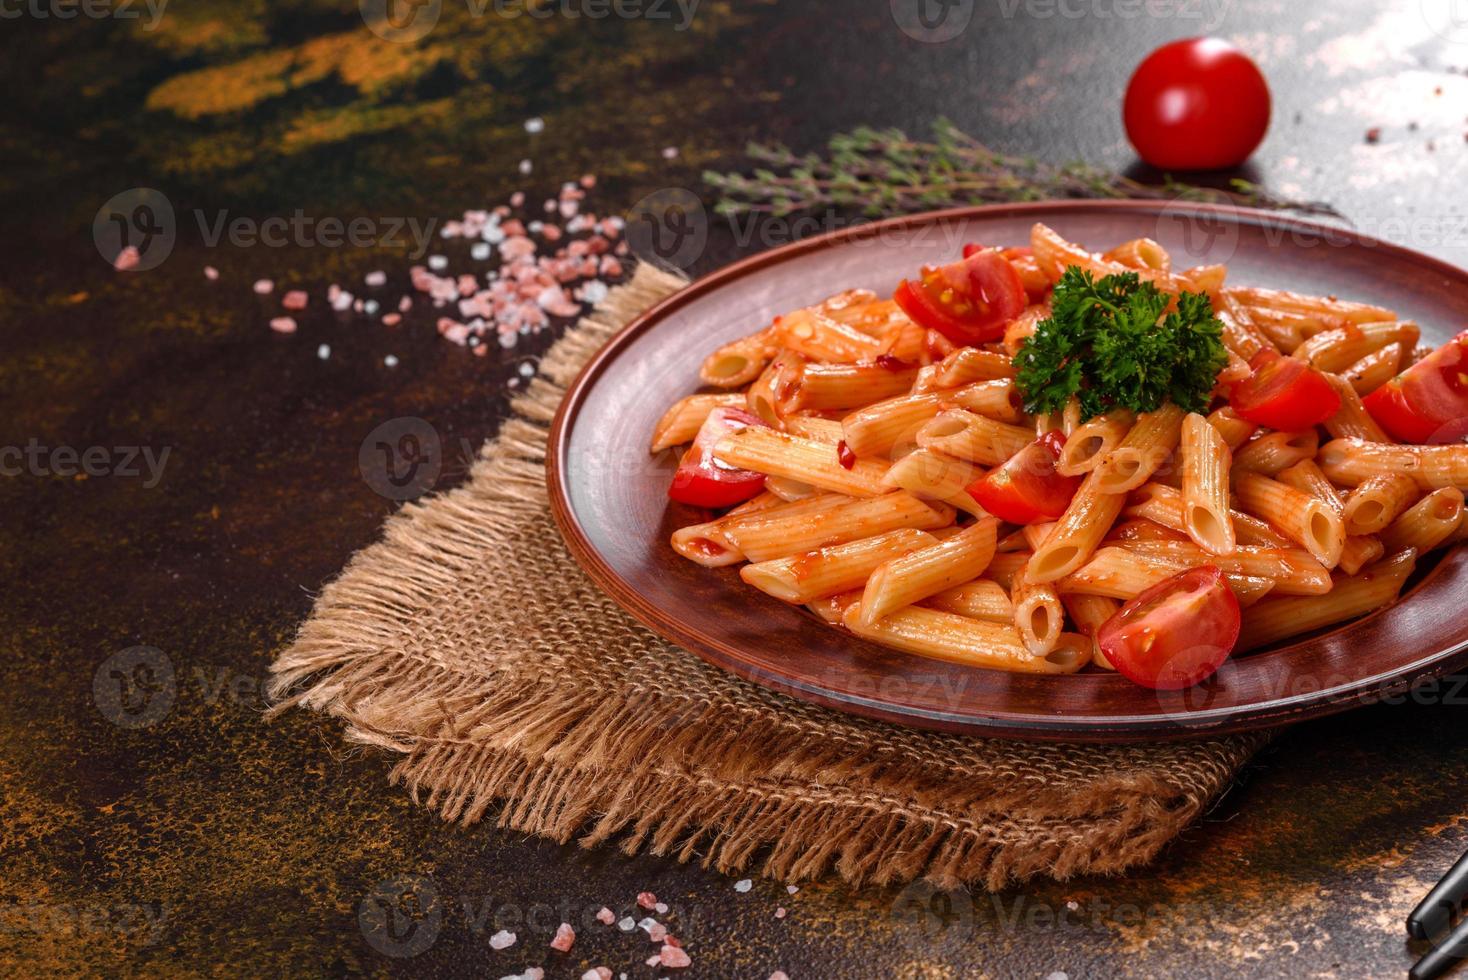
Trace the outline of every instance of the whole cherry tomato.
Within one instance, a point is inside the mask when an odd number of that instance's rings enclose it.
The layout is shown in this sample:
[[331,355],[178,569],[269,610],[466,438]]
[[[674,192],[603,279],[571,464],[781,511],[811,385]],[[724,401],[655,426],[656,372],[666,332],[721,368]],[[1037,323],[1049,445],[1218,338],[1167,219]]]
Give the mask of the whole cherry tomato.
[[1245,161],[1262,142],[1270,121],[1271,99],[1268,85],[1256,64],[1235,46],[1216,38],[1196,38],[1174,42],[1157,49],[1140,64],[1127,86],[1123,116],[1128,137],[1142,158],[1159,169],[1188,171],[1231,168]]

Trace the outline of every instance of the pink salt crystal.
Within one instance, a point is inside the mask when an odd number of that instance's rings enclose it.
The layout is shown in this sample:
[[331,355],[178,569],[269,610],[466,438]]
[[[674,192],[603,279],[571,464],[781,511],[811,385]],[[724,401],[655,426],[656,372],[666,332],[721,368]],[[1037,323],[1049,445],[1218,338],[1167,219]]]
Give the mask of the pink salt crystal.
[[398,308],[400,312],[406,312],[412,307],[412,301],[410,297],[404,294],[399,301]]
[[[509,207],[503,205],[499,205],[494,208],[492,213],[501,218],[508,217],[511,212]],[[521,194],[521,198],[523,202],[523,194]]]
[[798,886],[792,885],[787,885],[786,889],[788,894],[792,895],[796,894],[800,890]]
[[595,277],[598,273],[598,260],[594,257],[589,256],[582,261],[577,268],[578,276],[585,278],[590,278]]
[[526,228],[523,222],[517,219],[513,219],[502,222],[500,227],[507,237],[523,237],[526,233]]
[[670,908],[663,902],[657,902],[654,908],[658,914],[666,914]]
[[488,355],[488,348],[482,344],[474,348],[473,348],[475,356],[484,357]]
[[560,227],[552,224],[544,226],[541,233],[543,238],[549,242],[554,242],[558,241],[562,238],[563,233]]
[[594,188],[597,182],[597,177],[593,174],[586,174],[581,177],[579,181],[582,187],[589,189]]
[[274,283],[268,279],[259,279],[253,285],[253,290],[256,294],[263,295],[271,293],[274,288]]
[[507,261],[532,255],[536,252],[537,247],[531,239],[521,236],[507,238],[500,246],[500,253],[502,260]]
[[276,317],[269,321],[271,329],[279,333],[286,334],[292,334],[296,332],[297,328],[297,323],[293,317]]
[[211,281],[216,281],[219,277],[219,272],[214,266],[204,266],[203,273],[205,278]]
[[566,249],[567,256],[575,258],[583,257],[590,254],[590,246],[586,240],[577,240],[569,243]]
[[561,952],[569,952],[575,940],[575,932],[571,925],[563,922],[558,928],[554,938],[550,943],[550,947]]
[[678,157],[679,151],[677,147],[669,146],[664,148],[661,152],[662,157],[668,160],[672,160]]
[[543,208],[546,213],[552,213],[556,211],[558,205],[556,200],[552,199],[548,199],[544,201]]
[[581,978],[581,980],[611,980],[612,976],[612,971],[608,968],[604,966],[598,966],[587,971]]
[[615,913],[607,907],[602,907],[596,914],[596,919],[604,924],[610,925],[614,923],[616,918]]
[[623,267],[621,262],[614,256],[607,255],[603,257],[600,264],[600,274],[604,277],[620,277],[623,273]]
[[585,240],[590,253],[594,255],[599,255],[604,254],[610,250],[612,246],[609,240],[600,235],[595,235]]
[[505,930],[501,930],[489,938],[488,943],[491,948],[495,950],[503,950],[515,944],[517,937],[515,933]]
[[141,259],[140,251],[134,246],[125,246],[114,259],[114,268],[118,271],[128,271],[137,267]]
[[384,285],[386,281],[386,274],[381,271],[374,271],[368,273],[364,278],[365,284],[371,287],[376,287]]
[[386,314],[381,318],[384,325],[391,327],[398,325],[402,319],[401,315],[395,312]]
[[619,242],[614,251],[617,256],[624,256],[628,255],[630,251],[630,247],[627,241],[625,240]]
[[305,309],[308,304],[308,295],[305,291],[299,290],[291,290],[284,294],[282,298],[281,304],[284,309],[297,311]]
[[567,200],[559,202],[558,209],[559,214],[565,219],[569,219],[575,216],[579,210],[579,204],[573,200]]
[[774,914],[776,919],[782,919],[786,916],[787,912],[784,907],[777,907],[777,908]]
[[784,971],[778,970],[771,974],[768,980],[791,980]]
[[687,953],[679,947],[671,945],[664,945],[660,952],[659,961],[662,966],[670,968],[683,968],[691,965],[691,959]]
[[646,960],[646,965],[651,966],[657,966],[661,964],[661,955],[653,955]]
[[523,206],[525,199],[525,194],[521,191],[516,191],[510,197],[509,202],[512,207],[517,208]]

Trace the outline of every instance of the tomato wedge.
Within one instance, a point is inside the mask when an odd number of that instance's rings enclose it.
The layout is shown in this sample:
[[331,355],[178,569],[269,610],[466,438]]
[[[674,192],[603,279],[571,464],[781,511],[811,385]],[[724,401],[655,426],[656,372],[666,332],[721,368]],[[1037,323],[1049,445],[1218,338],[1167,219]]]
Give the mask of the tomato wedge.
[[765,475],[728,466],[714,458],[713,451],[717,444],[731,432],[750,426],[769,427],[763,420],[749,412],[737,408],[721,407],[710,413],[678,467],[668,493],[670,498],[677,502],[713,509],[729,507],[751,499],[764,489]]
[[918,280],[902,280],[894,295],[894,300],[907,316],[924,328],[936,331],[957,345],[976,345],[999,339],[1007,322],[1024,310],[1027,298],[1022,280],[1010,262],[995,249],[973,251],[960,261],[946,265],[924,267]]
[[967,491],[989,513],[1009,523],[1024,525],[1054,520],[1064,513],[1082,482],[1082,477],[1064,477],[1055,471],[1065,442],[1064,432],[1055,430],[1046,434],[1014,456],[1002,466],[992,471],[969,486]]
[[1465,331],[1391,381],[1366,397],[1363,402],[1373,418],[1393,437],[1400,441],[1419,444],[1461,442],[1468,433],[1468,331]]
[[1324,422],[1336,414],[1340,407],[1340,397],[1320,373],[1300,359],[1284,357],[1275,351],[1267,349],[1259,352],[1249,363],[1253,374],[1234,386],[1230,400],[1232,408],[1242,418],[1259,425],[1286,432],[1301,431]]
[[1117,670],[1135,683],[1154,690],[1179,690],[1196,685],[1214,674],[1233,651],[1241,628],[1241,609],[1219,567],[1204,564],[1155,585],[1126,604],[1097,630],[1096,641],[1101,651]]

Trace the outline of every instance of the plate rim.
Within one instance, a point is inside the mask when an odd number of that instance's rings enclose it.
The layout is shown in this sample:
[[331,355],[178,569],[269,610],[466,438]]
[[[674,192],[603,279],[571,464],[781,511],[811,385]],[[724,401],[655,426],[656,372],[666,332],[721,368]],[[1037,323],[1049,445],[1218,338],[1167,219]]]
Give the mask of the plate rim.
[[[1468,270],[1417,250],[1342,227],[1295,216],[1237,205],[1150,199],[1059,199],[1009,204],[976,205],[903,215],[827,232],[742,258],[695,280],[638,315],[612,335],[586,362],[566,389],[549,427],[545,464],[550,510],[565,545],[596,586],[639,622],[686,652],[759,686],[841,712],[913,728],[1036,741],[1128,742],[1192,740],[1273,728],[1349,710],[1389,697],[1468,665],[1468,642],[1418,658],[1394,669],[1336,687],[1279,697],[1249,705],[1207,709],[1188,714],[1189,722],[1168,726],[1168,716],[1155,714],[1073,718],[1067,715],[956,713],[908,707],[898,710],[886,702],[799,681],[750,666],[720,641],[659,612],[624,581],[593,546],[573,508],[563,474],[570,433],[589,392],[605,367],[636,337],[678,309],[728,285],[790,259],[907,227],[977,218],[1113,211],[1128,214],[1204,214],[1258,227],[1272,226],[1343,237],[1353,246],[1383,250],[1446,277],[1468,281]],[[1468,545],[1449,551],[1413,590],[1419,591],[1451,565],[1468,564]],[[1394,605],[1310,638],[1319,639],[1354,629]]]

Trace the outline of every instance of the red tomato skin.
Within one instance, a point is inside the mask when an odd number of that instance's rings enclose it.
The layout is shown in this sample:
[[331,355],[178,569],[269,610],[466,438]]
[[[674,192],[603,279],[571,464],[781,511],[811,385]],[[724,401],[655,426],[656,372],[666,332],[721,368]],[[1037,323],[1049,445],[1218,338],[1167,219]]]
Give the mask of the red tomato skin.
[[1143,687],[1155,690],[1183,690],[1211,677],[1227,659],[1236,644],[1241,626],[1241,610],[1220,569],[1206,564],[1184,572],[1150,588],[1129,602],[1097,630],[1095,643],[1120,674]]
[[1423,444],[1461,441],[1468,426],[1468,332],[1464,332],[1363,399],[1368,411],[1387,433],[1402,442]]
[[1082,481],[1082,477],[1064,477],[1054,471],[1066,438],[1062,431],[1055,430],[1041,437],[1002,466],[968,486],[968,492],[989,513],[1009,523],[1023,525],[1052,521],[1062,516]]
[[1258,148],[1268,129],[1271,113],[1271,98],[1268,84],[1256,64],[1238,48],[1218,38],[1195,38],[1176,41],[1158,48],[1139,64],[1127,87],[1123,109],[1124,127],[1132,144],[1144,161],[1160,169],[1181,171],[1227,169],[1241,164]]
[[726,468],[714,463],[713,449],[728,432],[749,426],[769,427],[761,418],[740,409],[725,407],[711,413],[681,461],[668,492],[669,498],[677,502],[710,509],[731,507],[757,496],[764,488],[765,476],[750,471]]
[[[893,299],[908,317],[925,328],[936,331],[959,346],[972,346],[1000,339],[1007,323],[1022,312],[1027,302],[1024,284],[1015,268],[995,250],[968,246],[963,259],[945,266],[924,268],[919,279],[901,281]],[[982,304],[972,315],[956,315],[935,293],[939,287],[962,292],[961,300]]]
[[[1341,398],[1320,373],[1299,360],[1283,357],[1271,350],[1260,351],[1251,362],[1253,372],[1250,377],[1234,385],[1230,400],[1231,406],[1238,415],[1248,421],[1280,431],[1293,432],[1306,430],[1333,417],[1340,410]],[[1286,384],[1277,385],[1278,378],[1294,375]],[[1279,390],[1270,391],[1271,386],[1277,386]]]

